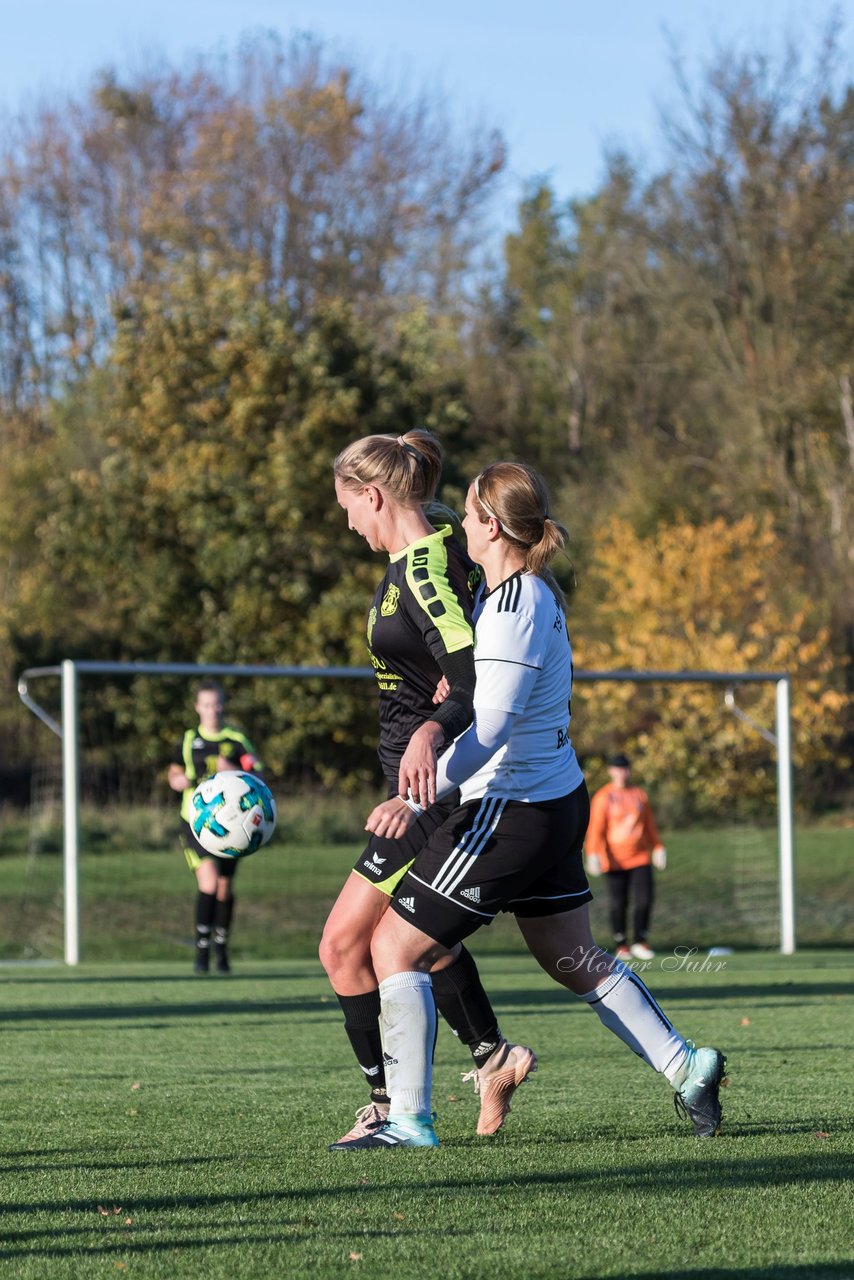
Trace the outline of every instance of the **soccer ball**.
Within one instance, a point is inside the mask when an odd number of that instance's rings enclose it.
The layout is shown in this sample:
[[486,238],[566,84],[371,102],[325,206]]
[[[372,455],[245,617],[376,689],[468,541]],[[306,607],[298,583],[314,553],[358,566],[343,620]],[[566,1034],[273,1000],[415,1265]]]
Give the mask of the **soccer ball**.
[[239,771],[223,771],[203,780],[192,794],[189,822],[195,837],[208,853],[223,858],[243,858],[255,852],[269,841],[275,828],[277,813],[275,802],[269,789],[261,779],[251,774]]

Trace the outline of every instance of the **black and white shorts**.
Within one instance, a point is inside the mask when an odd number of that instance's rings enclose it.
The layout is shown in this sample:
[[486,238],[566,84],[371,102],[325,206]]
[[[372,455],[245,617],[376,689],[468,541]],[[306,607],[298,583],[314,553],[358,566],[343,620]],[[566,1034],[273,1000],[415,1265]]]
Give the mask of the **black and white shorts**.
[[560,799],[531,803],[484,797],[458,806],[428,840],[401,881],[391,901],[395,912],[433,939],[449,948],[495,918],[500,911],[523,917],[546,917],[579,907],[592,899],[582,861],[582,849],[589,818],[589,798],[585,783]]
[[[383,893],[392,898],[405,873],[430,838],[455,810],[459,802],[459,790],[430,807],[400,839],[388,839],[372,835],[356,862],[353,869],[359,876],[373,884]],[[390,795],[398,795],[396,787]]]

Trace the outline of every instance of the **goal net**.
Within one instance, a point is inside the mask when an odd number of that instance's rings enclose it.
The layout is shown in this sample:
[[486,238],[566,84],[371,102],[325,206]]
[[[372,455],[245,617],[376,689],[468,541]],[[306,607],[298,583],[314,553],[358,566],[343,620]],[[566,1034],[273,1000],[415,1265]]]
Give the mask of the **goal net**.
[[[195,726],[194,689],[202,679],[216,678],[226,692],[228,721],[245,730],[265,764],[265,774],[278,801],[279,825],[271,843],[240,867],[235,887],[234,956],[272,958],[315,955],[324,920],[364,841],[364,819],[383,791],[376,755],[376,701],[371,668],[258,668],[155,664],[66,663],[23,673],[21,696],[40,721],[38,757],[33,769],[28,841],[8,860],[14,922],[0,953],[2,959],[177,960],[192,953],[195,882],[179,850],[179,798],[165,783],[169,760],[185,729]],[[605,781],[605,754],[628,747],[637,783],[648,790],[669,852],[668,870],[657,877],[652,937],[658,950],[746,946],[794,948],[794,903],[791,882],[791,797],[788,787],[788,681],[775,674],[576,672],[572,732],[591,790]],[[619,687],[620,698],[643,695],[653,710],[663,691],[693,682],[715,690],[716,715],[744,739],[743,756],[768,775],[750,809],[699,822],[636,736],[632,742],[603,739],[602,689]],[[738,721],[726,699],[759,681],[776,685],[776,725],[757,727],[743,711]],[[513,922],[501,921],[478,935],[478,950],[521,947]],[[606,945],[611,933],[600,880],[592,910],[596,936]],[[689,721],[679,751],[690,758],[692,725]],[[755,753],[756,732],[765,732],[762,754]],[[667,702],[667,716],[678,725],[674,704]]]

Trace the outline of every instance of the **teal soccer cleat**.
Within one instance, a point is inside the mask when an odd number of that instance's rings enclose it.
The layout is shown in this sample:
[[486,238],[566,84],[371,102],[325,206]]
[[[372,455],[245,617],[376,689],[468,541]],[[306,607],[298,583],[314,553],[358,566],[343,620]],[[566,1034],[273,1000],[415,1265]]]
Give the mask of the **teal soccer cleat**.
[[720,1129],[722,1110],[718,1092],[725,1083],[726,1058],[719,1050],[708,1047],[698,1049],[690,1048],[690,1056],[681,1082],[673,1097],[677,1114],[692,1121],[697,1138],[709,1138],[715,1136]]

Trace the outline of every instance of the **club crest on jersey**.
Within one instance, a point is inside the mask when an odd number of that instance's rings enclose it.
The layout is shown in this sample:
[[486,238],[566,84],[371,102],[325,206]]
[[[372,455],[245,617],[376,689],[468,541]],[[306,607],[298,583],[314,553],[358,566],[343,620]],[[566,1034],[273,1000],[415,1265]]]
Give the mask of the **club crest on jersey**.
[[400,593],[400,589],[395,584],[390,584],[381,603],[380,612],[383,617],[391,617],[397,610]]

